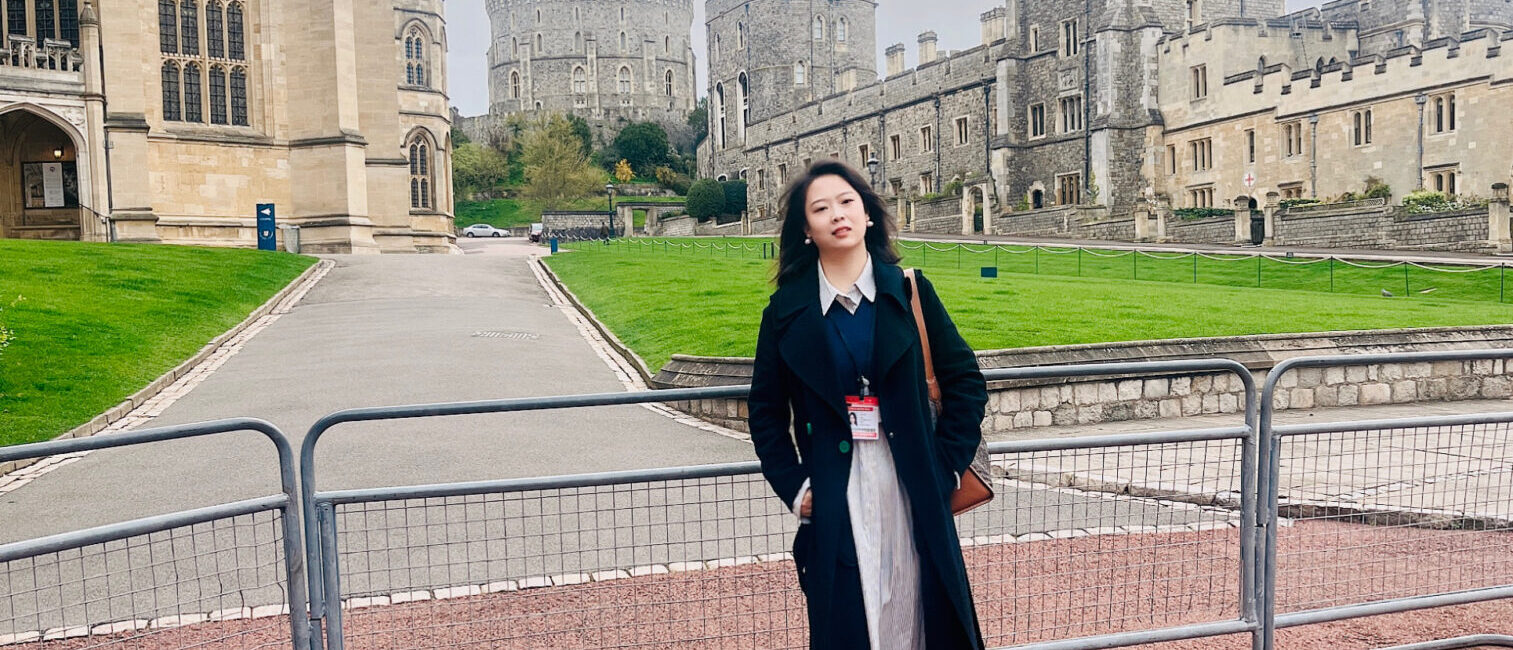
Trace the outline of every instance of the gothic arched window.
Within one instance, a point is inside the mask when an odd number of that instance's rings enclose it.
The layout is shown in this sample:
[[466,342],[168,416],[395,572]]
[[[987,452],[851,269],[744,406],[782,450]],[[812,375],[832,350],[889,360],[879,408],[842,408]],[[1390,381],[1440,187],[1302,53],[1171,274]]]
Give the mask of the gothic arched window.
[[[178,53],[177,24],[177,14],[175,0],[159,0],[160,52],[167,54],[174,54]],[[24,5],[17,3],[8,5],[11,9],[20,8],[24,11]],[[167,65],[165,65],[165,75],[167,70]]]
[[184,122],[204,123],[202,96],[202,75],[200,66],[194,62],[184,66],[183,73]]
[[738,22],[737,27],[737,49],[742,49],[746,47],[746,29],[744,23]]
[[245,49],[244,10],[241,2],[231,2],[226,9],[227,14],[226,18],[229,59],[240,61],[246,60]]
[[849,26],[846,18],[842,17],[837,22],[835,31],[836,35],[836,40],[839,42],[845,42],[848,38]]
[[715,96],[716,96],[714,109],[716,124],[717,141],[720,148],[724,148],[726,144],[726,123],[725,100],[725,92],[722,84],[717,84],[715,88]]
[[584,68],[580,66],[574,68],[572,75],[572,86],[574,94],[585,94],[587,90],[586,81],[586,73]]
[[510,77],[511,99],[520,99],[521,89],[521,78],[518,71],[512,71]]
[[749,81],[745,72],[741,72],[738,78],[738,95],[739,105],[741,112],[741,118],[739,124],[739,131],[744,139],[745,131],[749,122],[750,115],[749,98]]
[[618,76],[618,92],[621,94],[628,94],[632,92],[632,72],[629,66],[622,66],[619,71]]
[[180,8],[181,53],[185,55],[199,55],[199,49],[198,8],[195,0],[182,0]]
[[813,24],[813,40],[824,40],[826,26],[824,18],[822,16],[816,15]]
[[242,126],[249,126],[246,70],[242,68],[237,68],[232,71],[230,79],[231,121],[233,125]]
[[206,43],[208,56],[215,58],[225,58],[224,20],[224,15],[221,3],[217,0],[211,0],[206,7]]
[[671,54],[671,43],[670,36],[664,36],[664,54]]
[[535,43],[534,54],[539,56],[542,51],[543,47],[543,39],[542,34],[538,33],[535,36]]
[[429,159],[431,148],[427,139],[422,135],[417,135],[411,142],[408,148],[409,157],[411,209],[428,209],[432,207],[432,200],[431,193],[433,182],[431,175],[431,165]]
[[674,93],[674,72],[670,69],[665,72],[665,91],[667,96],[671,97]]
[[794,67],[794,85],[803,85],[807,83],[807,67],[803,61],[798,61]]
[[426,48],[427,44],[424,35],[419,28],[411,28],[405,38],[406,78],[406,84],[417,86],[427,86]]
[[180,96],[180,72],[176,63],[169,61],[163,64],[161,75],[163,106],[163,118],[168,121],[178,121],[182,120]]
[[222,125],[228,124],[227,97],[227,81],[225,69],[219,66],[210,67],[209,75],[210,123]]
[[626,32],[622,31],[619,34],[619,43],[620,49],[623,53],[628,50],[628,38]]
[[583,37],[581,32],[575,32],[574,39],[574,50],[578,53],[585,53],[585,47]]

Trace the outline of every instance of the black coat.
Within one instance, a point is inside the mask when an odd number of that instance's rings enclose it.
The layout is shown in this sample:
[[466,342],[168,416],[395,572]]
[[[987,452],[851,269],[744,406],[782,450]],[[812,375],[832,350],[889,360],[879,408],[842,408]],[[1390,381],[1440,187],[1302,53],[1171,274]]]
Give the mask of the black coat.
[[[932,425],[921,347],[902,270],[898,266],[874,262],[876,317],[872,385],[880,400],[882,421],[901,482],[910,502],[922,576],[938,576],[940,590],[922,589],[921,594],[944,593],[945,599],[925,599],[926,619],[960,621],[950,638],[969,638],[973,647],[983,647],[949,500],[958,474],[969,468],[981,438],[980,427],[987,399],[985,382],[972,350],[960,336],[930,283],[916,274],[943,405],[940,420]],[[841,381],[831,365],[824,320],[818,303],[818,268],[778,288],[764,311],[757,346],[749,408],[749,430],[766,479],[784,504],[791,504],[806,478],[811,481],[813,515],[795,536],[793,552],[807,599],[812,648],[867,647],[867,639],[848,639],[831,625],[837,560],[854,552],[840,547],[851,540],[845,493],[850,473],[850,433]],[[931,650],[956,646],[960,641],[944,643],[934,629],[927,640]]]

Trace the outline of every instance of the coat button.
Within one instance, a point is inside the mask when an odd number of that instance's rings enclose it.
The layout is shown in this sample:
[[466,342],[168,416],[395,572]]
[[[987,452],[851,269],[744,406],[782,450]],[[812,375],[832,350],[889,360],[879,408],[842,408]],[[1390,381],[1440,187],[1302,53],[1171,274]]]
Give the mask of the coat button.
[[839,452],[843,454],[849,453],[851,446],[848,441],[841,441],[838,445]]

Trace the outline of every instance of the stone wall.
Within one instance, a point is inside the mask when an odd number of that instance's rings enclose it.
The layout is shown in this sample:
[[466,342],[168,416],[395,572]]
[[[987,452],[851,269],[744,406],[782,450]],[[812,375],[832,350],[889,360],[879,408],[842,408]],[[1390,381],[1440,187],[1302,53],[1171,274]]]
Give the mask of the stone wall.
[[[992,382],[984,432],[1003,432],[1024,428],[1243,412],[1244,383],[1237,375],[1207,372],[1135,377],[1110,376],[1081,379],[1016,380]],[[1270,370],[1283,359],[1306,355],[1470,349],[1513,348],[1513,326],[1500,326],[1344,333],[1274,335],[1064,346],[978,352],[983,369],[1120,361],[1162,361],[1197,358],[1230,358],[1247,366],[1257,386],[1262,386]],[[1359,365],[1327,369],[1299,369],[1281,378],[1274,406],[1278,410],[1513,397],[1513,362],[1491,361]],[[750,383],[751,360],[676,356],[654,378],[656,388],[683,388]],[[745,430],[743,399],[673,403],[675,408],[734,429]]]
[[923,201],[915,203],[911,228],[911,232],[945,234],[962,234],[961,197],[948,196],[931,201]]
[[696,233],[697,219],[690,216],[665,218],[660,221],[660,227],[658,235],[668,237],[683,237],[694,236]]
[[1235,239],[1235,218],[1230,216],[1190,220],[1171,217],[1166,223],[1166,236],[1168,241],[1186,243],[1233,243]]
[[738,236],[742,234],[742,223],[739,221],[721,224],[711,220],[706,222],[698,223],[695,229],[695,234],[699,236]]
[[1111,218],[1107,209],[1096,207],[1069,206],[1005,214],[994,219],[993,232],[1000,235],[1079,238],[1084,239],[1133,241],[1135,237],[1135,219],[1131,216]]
[[1491,249],[1488,212],[1485,208],[1473,210],[1433,214],[1411,215],[1378,201],[1335,205],[1301,206],[1279,212],[1276,218],[1274,243],[1278,245],[1324,247],[1444,250],[1486,252]]
[[[543,212],[541,220],[547,238],[555,236],[571,239],[578,238],[592,238],[602,236],[603,232],[607,231],[612,213],[606,212]],[[623,220],[616,220],[614,225],[618,235],[622,236],[626,234],[627,223]]]
[[767,218],[765,219],[758,219],[750,221],[750,234],[756,235],[777,234],[780,230],[782,221],[775,218]]

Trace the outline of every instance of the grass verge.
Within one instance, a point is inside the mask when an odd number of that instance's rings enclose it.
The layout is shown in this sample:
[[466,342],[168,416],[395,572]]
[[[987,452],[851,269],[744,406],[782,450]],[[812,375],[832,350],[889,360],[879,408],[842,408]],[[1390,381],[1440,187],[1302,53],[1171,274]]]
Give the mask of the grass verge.
[[[1178,269],[1159,266],[1176,260],[1141,259],[1140,280],[1116,276],[1115,262],[1132,263],[1128,258],[1083,258],[1083,276],[1019,273],[1006,265],[998,279],[981,279],[976,263],[957,268],[954,257],[908,250],[904,264],[923,267],[937,287],[966,339],[977,349],[1234,335],[1492,324],[1513,322],[1513,304],[1467,300],[1449,299],[1457,295],[1481,295],[1484,285],[1461,280],[1470,274],[1445,274],[1469,288],[1393,298],[1379,296],[1381,281],[1403,282],[1401,268],[1391,278],[1374,275],[1382,271],[1339,266],[1335,270],[1335,286],[1359,293],[1330,293],[1310,289],[1329,283],[1314,266],[1261,266],[1263,284],[1268,273],[1294,272],[1309,275],[1276,276],[1276,285],[1242,286],[1241,275],[1254,284],[1257,263],[1245,259],[1244,268],[1215,266],[1231,274],[1234,285],[1191,283],[1192,260],[1186,260],[1187,283],[1179,282]],[[720,356],[751,356],[761,312],[771,291],[772,261],[760,259],[762,239],[684,241],[666,247],[584,244],[572,253],[548,259],[549,264],[591,310],[656,370],[675,353]]]
[[237,324],[317,261],[313,258],[240,249],[212,249],[175,246],[0,240],[0,305],[22,300],[0,312],[0,319],[16,338],[0,355],[0,446],[40,441],[58,436],[116,405],[199,350],[211,340]]

